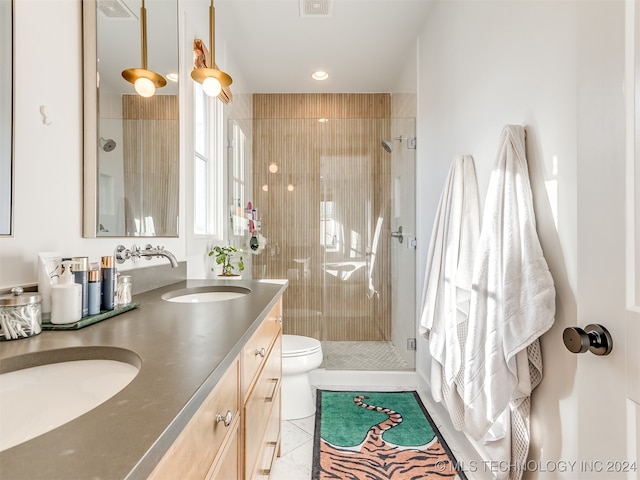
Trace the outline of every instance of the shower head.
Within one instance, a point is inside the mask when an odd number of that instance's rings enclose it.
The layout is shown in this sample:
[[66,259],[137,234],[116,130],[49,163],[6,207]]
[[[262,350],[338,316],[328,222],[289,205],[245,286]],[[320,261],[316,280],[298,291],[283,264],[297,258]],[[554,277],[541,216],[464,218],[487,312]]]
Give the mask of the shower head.
[[100,138],[100,146],[106,153],[113,151],[116,147],[116,142],[112,139],[105,139],[101,137]]
[[398,136],[390,140],[383,140],[381,143],[383,148],[387,153],[391,153],[392,152],[393,144],[394,141],[402,141],[402,136]]

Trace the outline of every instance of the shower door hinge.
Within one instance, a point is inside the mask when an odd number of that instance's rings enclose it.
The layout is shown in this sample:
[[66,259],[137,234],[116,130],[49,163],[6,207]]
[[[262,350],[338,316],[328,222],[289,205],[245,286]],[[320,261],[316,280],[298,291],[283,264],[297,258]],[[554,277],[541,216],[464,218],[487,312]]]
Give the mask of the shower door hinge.
[[407,338],[407,350],[414,351],[416,350],[416,338]]

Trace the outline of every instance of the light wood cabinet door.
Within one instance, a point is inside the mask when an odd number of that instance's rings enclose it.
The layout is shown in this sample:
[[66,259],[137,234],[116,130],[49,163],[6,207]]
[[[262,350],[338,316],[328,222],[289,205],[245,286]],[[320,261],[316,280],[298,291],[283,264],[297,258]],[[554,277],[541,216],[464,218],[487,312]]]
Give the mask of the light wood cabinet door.
[[242,366],[244,402],[243,416],[244,479],[264,479],[269,477],[272,464],[279,450],[280,442],[280,416],[281,406],[280,397],[282,374],[282,340],[281,323],[282,302],[281,298],[249,341],[242,357]]
[[235,360],[192,418],[151,474],[149,478],[153,480],[165,479],[174,480],[180,478],[187,479],[205,479],[216,456],[227,439],[239,425],[239,361]]
[[224,444],[214,463],[211,470],[205,480],[238,480],[241,478],[240,474],[241,468],[240,459],[241,455],[240,430],[239,426],[240,424],[239,418],[232,427],[232,431],[229,436],[225,445]]
[[244,347],[242,355],[242,372],[243,400],[246,400],[249,393],[258,377],[259,372],[264,366],[275,339],[279,337],[281,333],[282,323],[282,308],[280,299],[270,312]]

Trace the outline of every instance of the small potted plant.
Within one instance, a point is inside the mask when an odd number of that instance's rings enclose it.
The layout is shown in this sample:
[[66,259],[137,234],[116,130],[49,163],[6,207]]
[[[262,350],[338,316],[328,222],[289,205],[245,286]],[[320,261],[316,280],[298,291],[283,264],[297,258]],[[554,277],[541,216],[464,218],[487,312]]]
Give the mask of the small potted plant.
[[[219,276],[239,276],[233,271],[237,268],[240,273],[244,270],[244,266],[242,254],[242,251],[231,245],[221,247],[219,246],[215,246],[209,251],[208,256],[214,256],[217,265],[222,265],[222,272]],[[233,262],[234,258],[240,253],[238,261]]]

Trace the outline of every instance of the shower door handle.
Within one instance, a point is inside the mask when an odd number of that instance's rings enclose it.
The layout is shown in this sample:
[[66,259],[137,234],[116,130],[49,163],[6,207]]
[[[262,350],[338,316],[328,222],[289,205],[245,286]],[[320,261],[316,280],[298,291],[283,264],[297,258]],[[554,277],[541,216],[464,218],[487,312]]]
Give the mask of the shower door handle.
[[404,236],[403,233],[403,227],[401,226],[399,226],[397,231],[393,232],[392,230],[391,235],[391,237],[396,238],[398,238],[399,243],[403,243]]

